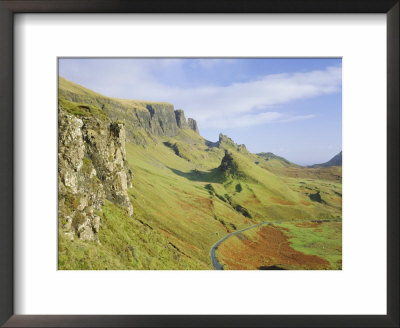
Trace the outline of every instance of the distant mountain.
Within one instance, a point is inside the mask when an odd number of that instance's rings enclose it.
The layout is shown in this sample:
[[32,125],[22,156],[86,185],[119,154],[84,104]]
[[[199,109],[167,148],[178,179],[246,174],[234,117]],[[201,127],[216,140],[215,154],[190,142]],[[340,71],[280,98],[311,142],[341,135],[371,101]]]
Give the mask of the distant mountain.
[[276,155],[270,152],[263,152],[255,154],[260,157],[261,157],[267,162],[268,166],[279,167],[297,167],[299,166],[295,164],[282,157]]
[[340,151],[340,152],[327,162],[320,164],[316,164],[308,167],[313,167],[311,168],[318,167],[327,167],[338,166],[342,166],[342,151]]

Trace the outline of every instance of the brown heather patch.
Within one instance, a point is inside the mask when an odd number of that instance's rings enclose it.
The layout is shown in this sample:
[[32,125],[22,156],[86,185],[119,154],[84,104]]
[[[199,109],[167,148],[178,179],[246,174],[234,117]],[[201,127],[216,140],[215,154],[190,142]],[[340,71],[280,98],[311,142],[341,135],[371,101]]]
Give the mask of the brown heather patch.
[[301,204],[306,206],[310,206],[311,204],[312,203],[303,200],[299,202],[301,203]]
[[283,205],[295,205],[295,203],[290,201],[284,200],[274,197],[270,197],[271,200],[275,203]]
[[187,211],[199,211],[207,215],[210,215],[213,211],[213,202],[211,199],[202,197],[196,197],[193,199],[193,203],[191,202],[182,201],[178,201],[179,206],[184,210]]
[[173,241],[173,243],[179,246],[179,248],[192,250],[196,252],[200,252],[200,249],[197,247],[183,240],[179,239],[175,236],[166,230],[161,228],[159,228],[159,230],[163,235],[167,237],[168,240]]
[[161,228],[159,228],[159,231],[164,235],[167,237],[172,237],[173,235],[169,232]]
[[179,240],[179,241],[183,246],[184,244],[184,247],[191,249],[196,252],[201,252],[201,250],[197,247],[192,244],[191,244],[184,240]]
[[323,223],[319,222],[298,222],[293,224],[297,227],[308,228],[314,228],[313,231],[316,232],[321,232],[324,230],[319,226]]
[[206,208],[210,210],[212,210],[213,204],[212,200],[208,198],[198,197],[196,199],[196,203],[200,205],[201,208]]
[[330,201],[334,203],[334,204],[341,205],[342,205],[342,198],[340,197],[330,197]]
[[261,204],[260,200],[254,195],[253,195],[243,202],[244,205],[255,204]]
[[256,269],[262,267],[266,267],[277,266],[286,269],[328,269],[330,266],[329,262],[317,256],[304,254],[292,248],[286,236],[279,230],[271,226],[264,226],[255,233],[253,240],[247,239],[241,240],[230,238],[219,246],[217,255],[220,262],[225,265],[225,269],[237,270],[252,269]]
[[337,260],[337,264],[339,265],[339,270],[343,269],[342,268],[342,260]]
[[190,210],[198,208],[192,204],[186,202],[178,201],[178,203],[182,209],[186,211],[186,210]]

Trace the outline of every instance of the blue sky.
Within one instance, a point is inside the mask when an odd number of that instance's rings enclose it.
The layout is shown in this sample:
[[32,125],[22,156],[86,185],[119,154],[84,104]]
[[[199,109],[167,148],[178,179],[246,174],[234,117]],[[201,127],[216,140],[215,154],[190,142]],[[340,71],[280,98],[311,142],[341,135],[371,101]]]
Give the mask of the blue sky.
[[226,134],[239,144],[244,144],[252,152],[272,152],[296,163],[304,165],[319,163],[327,161],[342,149],[342,80],[341,59],[327,59],[221,58],[181,59],[94,58],[80,59],[65,58],[59,60],[59,74],[67,79],[110,97],[169,102],[177,109],[184,109],[186,117],[197,119],[201,135],[211,141],[216,141],[220,132]]

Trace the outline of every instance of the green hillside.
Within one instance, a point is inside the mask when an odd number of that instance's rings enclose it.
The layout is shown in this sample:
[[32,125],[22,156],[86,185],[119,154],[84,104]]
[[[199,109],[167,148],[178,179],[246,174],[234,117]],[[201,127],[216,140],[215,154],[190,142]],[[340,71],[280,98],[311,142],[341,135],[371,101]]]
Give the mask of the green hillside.
[[276,155],[270,152],[262,152],[257,154],[261,159],[256,163],[260,165],[260,166],[269,167],[298,167],[300,166],[293,163],[282,157]]
[[[190,128],[181,129],[173,124],[170,112],[174,110],[171,104],[109,98],[59,77],[59,106],[75,117],[91,116],[97,119],[121,122],[125,126],[127,135],[126,152],[127,162],[133,176],[132,187],[128,189],[129,198],[133,206],[133,216],[129,216],[124,208],[110,201],[106,201],[98,215],[101,219],[98,235],[99,242],[85,241],[79,239],[69,240],[62,231],[61,224],[63,218],[59,218],[59,269],[213,269],[210,254],[211,247],[227,234],[264,221],[289,222],[284,227],[291,230],[290,222],[309,220],[341,220],[341,172],[336,172],[340,179],[332,178],[332,173],[315,175],[313,169],[303,168],[271,153],[251,154],[244,145],[238,145],[227,136],[221,135],[218,142],[207,141]],[[161,128],[154,123],[154,114],[167,121]],[[296,226],[296,233],[290,236],[295,239],[302,227]],[[304,249],[304,241],[294,246]],[[308,233],[308,238],[314,238],[316,234]],[[324,253],[313,252],[319,256],[324,257]],[[297,173],[286,171],[295,169]]]

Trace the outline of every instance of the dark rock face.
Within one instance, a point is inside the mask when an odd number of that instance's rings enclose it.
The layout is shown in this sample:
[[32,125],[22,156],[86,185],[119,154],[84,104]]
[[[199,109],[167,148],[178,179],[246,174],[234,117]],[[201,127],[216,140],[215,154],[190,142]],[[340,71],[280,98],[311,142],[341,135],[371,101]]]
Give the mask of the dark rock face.
[[175,115],[177,124],[180,129],[188,129],[189,127],[188,123],[186,121],[185,114],[184,116],[184,111],[180,109],[176,109],[178,110],[175,110]]
[[[152,134],[159,136],[173,136],[178,134],[178,127],[175,116],[174,107],[168,104],[155,104],[149,105],[149,103],[146,107],[150,115],[147,118],[148,124],[148,128]],[[147,113],[143,113],[144,116]],[[144,127],[146,128],[147,123]]]
[[199,131],[198,126],[196,120],[192,119],[193,118],[188,118],[188,122],[189,128],[196,132],[198,135],[199,133]]
[[123,124],[100,120],[94,117],[85,117],[79,118],[69,114],[61,107],[59,107],[58,169],[59,213],[59,219],[64,233],[72,239],[76,236],[83,240],[98,241],[97,234],[100,228],[101,218],[95,213],[100,211],[106,199],[125,207],[129,214],[133,215],[133,209],[127,191],[132,185],[132,173],[127,164],[125,148],[125,129]]
[[239,171],[239,167],[238,164],[233,157],[233,155],[231,152],[227,151],[225,151],[225,154],[223,158],[219,167],[220,170],[226,175],[230,175],[234,176],[238,175]]
[[147,111],[136,108],[135,107],[130,110],[123,113],[108,113],[109,116],[114,119],[124,120],[127,124],[126,126],[128,141],[135,141],[138,130],[142,129],[151,134],[157,136],[176,136],[179,132],[180,129],[186,129],[190,128],[198,133],[197,122],[190,118],[187,123],[183,110],[174,110],[174,105],[163,103],[155,103],[153,104],[144,104]]
[[309,194],[309,198],[313,201],[317,202],[322,203],[324,202],[321,197],[320,192],[321,191],[318,191],[314,194]]

